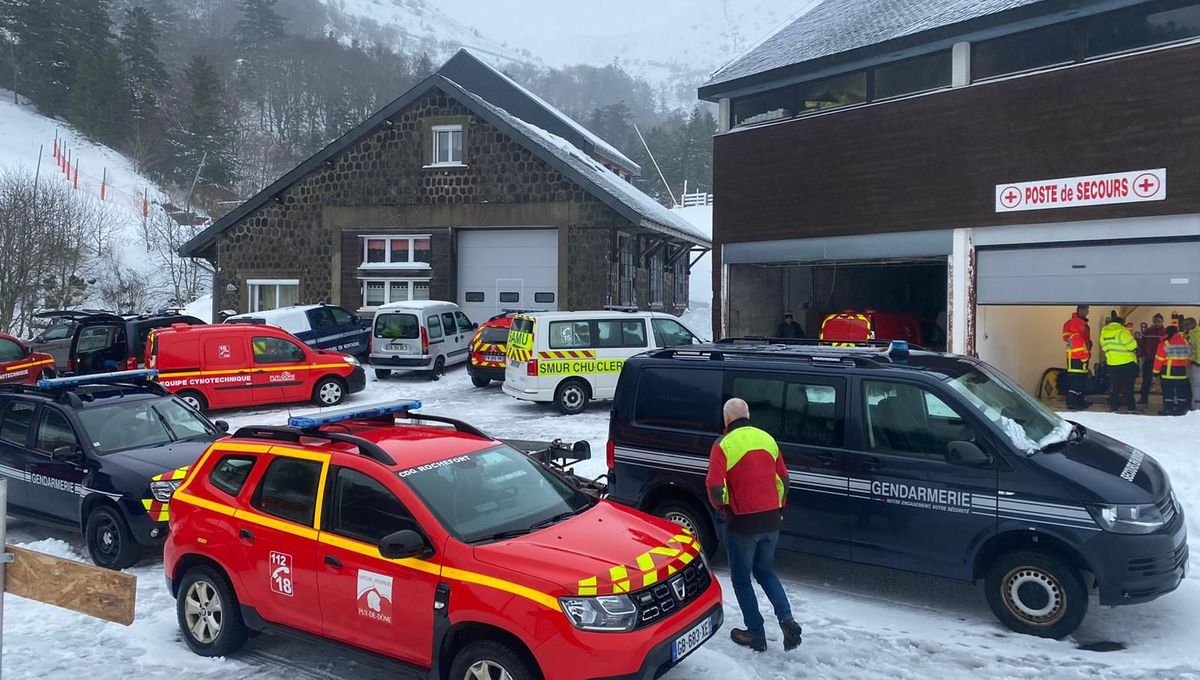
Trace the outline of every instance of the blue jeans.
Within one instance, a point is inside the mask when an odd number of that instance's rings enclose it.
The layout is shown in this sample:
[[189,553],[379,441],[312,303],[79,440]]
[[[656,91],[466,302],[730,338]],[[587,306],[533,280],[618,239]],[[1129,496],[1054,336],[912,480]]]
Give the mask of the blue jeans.
[[769,533],[746,535],[727,533],[726,537],[732,582],[736,598],[743,615],[744,623],[750,635],[756,639],[765,639],[764,619],[759,609],[758,602],[751,580],[752,575],[762,588],[773,607],[780,624],[794,621],[790,605],[785,590],[774,572],[774,564],[779,531]]

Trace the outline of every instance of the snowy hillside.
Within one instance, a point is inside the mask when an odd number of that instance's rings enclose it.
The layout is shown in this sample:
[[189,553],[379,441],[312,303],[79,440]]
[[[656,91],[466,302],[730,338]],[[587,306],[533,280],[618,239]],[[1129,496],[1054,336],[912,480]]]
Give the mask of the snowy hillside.
[[[100,201],[103,188],[104,202],[118,230],[113,239],[114,243],[130,244],[139,242],[144,197],[152,206],[165,198],[154,181],[140,174],[131,160],[113,149],[89,141],[64,122],[44,117],[28,104],[14,104],[11,91],[0,90],[0,171],[17,170],[31,175],[37,171],[41,182],[54,182],[73,187],[79,194]],[[124,247],[115,250],[122,266],[148,274],[153,270],[143,249]],[[70,176],[59,164],[55,156],[56,137],[58,146],[71,160]]]

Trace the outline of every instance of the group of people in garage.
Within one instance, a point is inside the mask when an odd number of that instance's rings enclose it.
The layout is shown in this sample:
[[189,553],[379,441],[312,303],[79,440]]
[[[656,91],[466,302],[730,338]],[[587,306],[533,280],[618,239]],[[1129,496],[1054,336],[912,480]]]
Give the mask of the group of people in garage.
[[[1173,317],[1171,325],[1166,326],[1162,314],[1155,314],[1151,324],[1135,332],[1114,309],[1105,320],[1099,335],[1100,354],[1107,369],[1109,409],[1114,412],[1124,408],[1130,412],[1139,412],[1138,405],[1147,405],[1155,376],[1159,377],[1163,398],[1163,406],[1158,415],[1183,415],[1200,406],[1200,330],[1194,317]],[[1080,305],[1063,326],[1062,335],[1066,351],[1066,372],[1063,379],[1068,408],[1074,410],[1086,409],[1090,405],[1086,398],[1094,347],[1087,305]],[[1140,372],[1141,376],[1140,395],[1135,404],[1135,386]]]

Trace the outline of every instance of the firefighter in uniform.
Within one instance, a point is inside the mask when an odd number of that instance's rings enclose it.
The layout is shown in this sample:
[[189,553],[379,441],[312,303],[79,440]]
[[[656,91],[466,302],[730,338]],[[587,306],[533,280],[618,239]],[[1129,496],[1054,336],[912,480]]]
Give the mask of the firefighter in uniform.
[[1092,345],[1087,317],[1089,310],[1088,305],[1079,305],[1072,317],[1063,325],[1062,336],[1066,348],[1067,367],[1065,382],[1068,409],[1086,409],[1089,405],[1085,398],[1085,392],[1089,370],[1090,353]]
[[1124,323],[1121,317],[1114,315],[1101,330],[1100,343],[1109,371],[1110,386],[1109,403],[1110,411],[1118,411],[1123,403],[1130,412],[1138,412],[1134,400],[1134,384],[1138,375],[1137,352],[1138,343]]
[[1147,404],[1154,377],[1153,366],[1158,346],[1165,334],[1164,317],[1157,312],[1152,319],[1152,325],[1146,328],[1140,333],[1139,344],[1139,354],[1141,358],[1142,366],[1141,370],[1142,376],[1139,404]]
[[726,432],[711,448],[706,484],[710,502],[727,517],[727,542],[732,584],[747,628],[731,630],[731,640],[760,652],[767,649],[764,621],[751,580],[751,575],[759,583],[773,607],[783,633],[785,650],[792,650],[801,643],[801,627],[794,619],[786,593],[774,571],[774,562],[788,486],[788,472],[777,443],[767,432],[750,425],[748,405],[742,399],[734,398],[725,403],[723,411]]
[[1184,336],[1176,326],[1167,327],[1166,334],[1157,351],[1154,368],[1154,373],[1161,376],[1164,404],[1164,408],[1158,415],[1184,415],[1188,412],[1191,399],[1191,388],[1188,376],[1188,366],[1191,356],[1191,349]]

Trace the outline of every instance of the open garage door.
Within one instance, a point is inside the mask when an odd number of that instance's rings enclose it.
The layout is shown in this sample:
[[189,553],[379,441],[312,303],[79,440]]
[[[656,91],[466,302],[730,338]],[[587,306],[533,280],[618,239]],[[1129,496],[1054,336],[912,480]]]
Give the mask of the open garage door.
[[558,230],[551,228],[537,229],[508,229],[464,230],[458,233],[458,304],[473,322],[482,322],[506,309],[554,311],[558,310]]
[[977,301],[982,305],[1071,305],[1082,303],[1114,305],[1137,304],[1181,305],[1194,304],[1200,299],[1200,240],[1013,249],[979,250],[977,268]]

